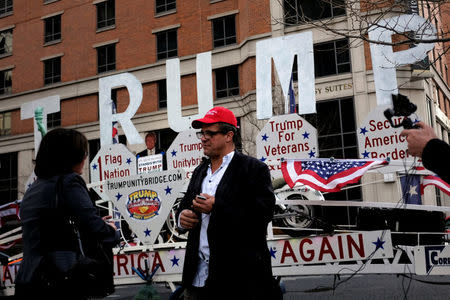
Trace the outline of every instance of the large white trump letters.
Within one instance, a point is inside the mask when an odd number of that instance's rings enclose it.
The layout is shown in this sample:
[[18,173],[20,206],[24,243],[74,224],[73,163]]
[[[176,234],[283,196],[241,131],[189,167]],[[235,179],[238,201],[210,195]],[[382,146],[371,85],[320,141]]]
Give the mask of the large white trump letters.
[[212,85],[211,62],[211,52],[206,52],[204,53],[197,54],[196,61],[197,94],[198,110],[198,114],[192,115],[185,117],[182,116],[181,94],[180,67],[180,62],[179,58],[171,59],[166,61],[167,102],[168,122],[171,129],[178,132],[190,129],[192,121],[195,119],[201,118],[205,115],[207,111],[213,107]]
[[[392,104],[391,94],[398,94],[396,71],[396,67],[417,62],[425,58],[428,51],[434,48],[434,43],[421,43],[412,48],[403,51],[393,52],[393,47],[389,45],[371,43],[370,45],[377,101],[378,105]],[[414,32],[416,38],[422,40],[431,40],[436,38],[436,30],[434,26],[425,19],[417,15],[402,15],[387,19],[382,20],[370,27],[369,32],[369,39],[383,43],[392,43],[392,35],[396,33],[405,33],[410,31]]]
[[[129,143],[132,144],[139,144],[144,142],[131,120],[137,111],[142,101],[143,93],[142,85],[136,77],[129,73],[124,73],[101,78],[99,81],[99,102],[100,124],[100,140],[101,146],[112,144],[112,122],[116,121],[120,123]],[[125,112],[113,114],[112,110],[111,89],[123,86],[127,88],[130,97],[128,106]]]
[[285,100],[285,112],[288,113],[289,103],[289,99],[288,95],[292,72],[292,68],[294,60],[294,56],[297,55],[299,102],[298,114],[303,114],[316,113],[315,96],[315,88],[313,46],[312,32],[301,33],[269,39],[257,42],[256,47],[256,82],[257,104],[257,119],[264,119],[272,117],[272,66],[271,62],[273,57],[275,67],[282,89]]

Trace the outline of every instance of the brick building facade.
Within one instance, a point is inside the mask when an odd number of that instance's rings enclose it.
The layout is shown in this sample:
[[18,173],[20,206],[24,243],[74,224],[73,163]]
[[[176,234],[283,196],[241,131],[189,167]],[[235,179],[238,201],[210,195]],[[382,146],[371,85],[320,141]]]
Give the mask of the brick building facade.
[[[168,127],[166,111],[165,60],[172,57],[180,57],[182,102],[184,114],[196,113],[196,93],[195,54],[211,50],[212,56],[214,104],[230,107],[240,119],[243,134],[250,134],[253,121],[256,83],[255,68],[255,45],[258,40],[305,31],[313,31],[316,62],[316,94],[319,113],[333,112],[337,114],[337,131],[331,134],[321,133],[326,141],[321,149],[323,157],[358,158],[356,132],[359,124],[376,105],[369,47],[301,21],[297,16],[300,0],[262,0],[254,1],[232,0],[199,0],[195,1],[153,0],[54,0],[40,1],[10,0],[0,2],[0,148],[1,168],[0,203],[6,203],[22,197],[25,183],[33,168],[33,119],[21,120],[20,108],[23,103],[58,94],[61,99],[61,112],[49,115],[48,126],[76,127],[90,139],[91,158],[99,148],[98,80],[102,77],[129,71],[143,84],[143,101],[133,122],[143,136],[147,130],[158,130],[160,147],[168,147],[175,134]],[[438,55],[448,46],[437,43],[435,49],[430,55],[431,66],[427,76],[414,77],[411,65],[398,70],[399,82],[406,83],[400,91],[416,101],[419,113],[429,123],[435,126],[437,134],[448,141],[450,106],[450,97],[447,56]],[[340,195],[341,199],[376,201],[398,198],[398,184],[380,183],[368,188],[350,190]],[[323,14],[313,15],[314,19],[332,19],[332,27],[350,27],[352,21],[339,1],[332,1],[334,5],[325,5]],[[128,104],[128,92],[119,88],[114,94],[118,112],[125,110]],[[432,20],[442,32],[449,17],[448,6]],[[439,192],[426,192],[426,204],[444,204],[445,197]],[[420,15],[427,16],[428,1],[420,1]],[[251,142],[244,145],[244,150],[251,154],[256,152]],[[130,145],[130,149],[136,152],[146,148],[142,145]],[[378,175],[371,175],[368,180],[380,181]],[[338,139],[338,143],[330,145],[332,137]],[[246,108],[250,107],[251,112],[248,117]]]

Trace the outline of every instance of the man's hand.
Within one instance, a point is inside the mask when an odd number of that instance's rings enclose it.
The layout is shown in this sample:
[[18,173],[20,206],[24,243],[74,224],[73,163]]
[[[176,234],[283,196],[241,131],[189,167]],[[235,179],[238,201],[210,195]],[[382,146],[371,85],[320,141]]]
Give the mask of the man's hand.
[[405,136],[408,143],[408,154],[415,156],[422,157],[423,150],[427,143],[431,140],[437,138],[436,134],[434,132],[433,128],[429,126],[422,122],[415,123],[421,128],[415,129],[411,129],[403,130],[400,135]]
[[196,197],[193,201],[193,203],[192,208],[196,211],[202,213],[209,214],[212,210],[215,201],[215,197],[207,194],[202,193],[201,196],[203,196],[207,199],[202,199],[198,197]]
[[192,210],[186,209],[180,213],[180,224],[182,228],[187,229],[191,229],[195,227],[199,221],[198,217],[197,216]]
[[106,223],[107,224],[110,226],[115,230],[117,230],[117,228],[114,222],[108,221],[108,220],[112,219],[112,216],[109,215],[107,216],[102,217],[102,218]]

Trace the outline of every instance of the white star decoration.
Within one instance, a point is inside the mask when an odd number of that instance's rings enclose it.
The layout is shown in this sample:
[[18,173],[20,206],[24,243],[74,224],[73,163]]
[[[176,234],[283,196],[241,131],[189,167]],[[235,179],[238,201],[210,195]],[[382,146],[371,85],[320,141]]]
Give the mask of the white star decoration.
[[410,196],[416,195],[418,194],[416,190],[416,185],[410,185],[410,189],[408,193],[410,194]]

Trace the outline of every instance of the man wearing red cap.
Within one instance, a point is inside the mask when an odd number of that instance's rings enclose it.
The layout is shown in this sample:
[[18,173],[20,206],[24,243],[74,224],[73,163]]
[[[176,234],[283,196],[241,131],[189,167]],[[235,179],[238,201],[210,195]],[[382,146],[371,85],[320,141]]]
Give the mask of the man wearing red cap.
[[209,157],[194,170],[186,193],[176,214],[179,226],[183,230],[189,230],[183,273],[184,299],[273,299],[272,286],[271,255],[267,248],[266,235],[267,225],[272,219],[275,202],[269,171],[266,165],[258,160],[236,151],[235,146],[238,141],[237,120],[231,111],[222,107],[215,107],[206,113],[205,117],[192,122],[192,127],[202,130],[196,134],[201,140],[205,155]]

